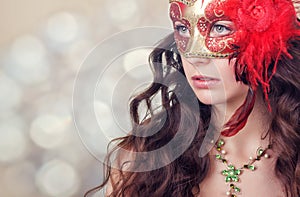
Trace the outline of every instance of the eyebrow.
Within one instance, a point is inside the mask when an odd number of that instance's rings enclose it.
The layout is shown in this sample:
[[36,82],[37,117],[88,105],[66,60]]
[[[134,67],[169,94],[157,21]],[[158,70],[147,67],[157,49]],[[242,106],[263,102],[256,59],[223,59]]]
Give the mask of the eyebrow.
[[213,24],[219,24],[220,23],[226,25],[236,26],[235,25],[232,21],[218,20],[220,21],[217,21]]

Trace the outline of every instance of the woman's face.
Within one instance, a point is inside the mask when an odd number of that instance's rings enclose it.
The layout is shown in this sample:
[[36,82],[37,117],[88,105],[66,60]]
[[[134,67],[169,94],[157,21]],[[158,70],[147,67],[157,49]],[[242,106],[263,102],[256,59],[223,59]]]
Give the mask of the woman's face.
[[235,73],[233,68],[234,60],[232,60],[230,64],[228,59],[217,59],[195,58],[188,58],[182,57],[182,61],[184,70],[188,81],[194,92],[200,101],[205,104],[209,105],[228,104],[226,105],[240,106],[244,100],[247,94],[249,87],[241,82],[236,81]]
[[[226,104],[235,108],[242,104],[248,92],[249,87],[241,82],[237,82],[235,72],[233,67],[234,67],[235,60],[234,59],[229,63],[228,58],[205,58],[202,52],[202,48],[205,47],[202,40],[194,39],[195,34],[190,29],[183,21],[175,19],[173,20],[175,40],[178,48],[182,57],[183,67],[188,81],[198,98],[202,103],[211,105]],[[222,44],[224,40],[231,39],[231,36],[234,35],[237,30],[233,22],[228,20],[216,20],[207,32],[207,39],[219,39],[221,43],[214,43],[217,45]],[[179,48],[182,40],[193,40],[194,45],[198,47],[199,55],[189,56]],[[223,50],[218,53],[222,54]],[[186,45],[190,47],[190,44]],[[178,39],[176,39],[176,34]]]

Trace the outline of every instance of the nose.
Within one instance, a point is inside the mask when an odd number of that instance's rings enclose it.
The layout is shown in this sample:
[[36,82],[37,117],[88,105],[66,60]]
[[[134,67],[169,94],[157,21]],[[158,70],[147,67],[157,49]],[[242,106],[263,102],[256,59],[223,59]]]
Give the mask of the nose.
[[211,60],[208,58],[201,58],[195,57],[197,58],[191,57],[193,58],[185,58],[189,63],[195,66],[198,66],[205,65],[209,64]]

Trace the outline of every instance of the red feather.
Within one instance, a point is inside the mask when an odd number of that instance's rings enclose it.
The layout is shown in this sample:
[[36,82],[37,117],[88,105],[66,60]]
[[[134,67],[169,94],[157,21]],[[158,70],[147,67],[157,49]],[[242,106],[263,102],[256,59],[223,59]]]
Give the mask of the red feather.
[[[300,36],[299,23],[297,20],[296,13],[292,1],[288,0],[241,0],[240,6],[237,10],[237,16],[235,23],[237,24],[239,39],[237,45],[239,48],[237,59],[236,68],[237,78],[242,79],[242,73],[245,71],[247,81],[254,93],[254,97],[258,87],[261,86],[265,99],[268,104],[270,111],[271,109],[268,96],[270,88],[270,81],[275,73],[278,62],[283,55],[292,58],[292,57],[288,52],[288,42],[289,40]],[[224,136],[232,136],[236,134],[245,126],[247,119],[253,108],[255,99],[248,94],[247,98],[240,108],[237,109],[234,114],[225,126],[227,127],[221,134]],[[268,72],[273,62],[273,66],[271,74]]]

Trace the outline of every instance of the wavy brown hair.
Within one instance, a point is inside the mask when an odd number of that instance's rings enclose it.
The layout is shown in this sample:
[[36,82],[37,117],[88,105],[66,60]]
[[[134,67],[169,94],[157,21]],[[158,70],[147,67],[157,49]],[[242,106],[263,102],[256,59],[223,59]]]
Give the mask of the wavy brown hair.
[[[184,74],[180,57],[177,52],[173,35],[169,35],[154,49],[149,58],[154,77],[153,82],[145,91],[135,96],[130,103],[130,109],[132,124],[132,133],[125,137],[114,139],[119,143],[108,154],[104,168],[105,176],[102,184],[90,191],[86,195],[101,189],[110,182],[112,190],[111,197],[138,197],[143,196],[164,197],[173,196],[182,197],[193,196],[200,191],[199,184],[206,176],[210,165],[208,156],[199,157],[199,151],[207,131],[211,116],[211,106],[205,105],[198,100],[186,80],[178,80],[179,76]],[[278,63],[277,71],[270,82],[270,89],[269,96],[272,109],[272,119],[268,133],[274,145],[274,149],[278,154],[275,170],[285,188],[286,195],[290,197],[300,197],[300,131],[299,127],[300,97],[300,40],[295,38],[289,42],[292,59],[283,55]],[[120,155],[120,148],[135,152],[149,152],[160,148],[172,141],[177,133],[181,134],[176,137],[175,146],[165,149],[159,154],[136,158],[131,155]],[[116,162],[113,156],[116,152],[119,169],[114,169],[108,164]],[[157,106],[153,100],[159,96],[161,105]],[[147,114],[141,114],[140,108],[145,106],[147,110]],[[184,148],[183,153],[176,157],[176,150]],[[147,170],[136,171],[142,167]],[[147,135],[148,131],[152,135]],[[187,143],[187,147],[182,147]],[[166,164],[161,166],[157,164]]]

